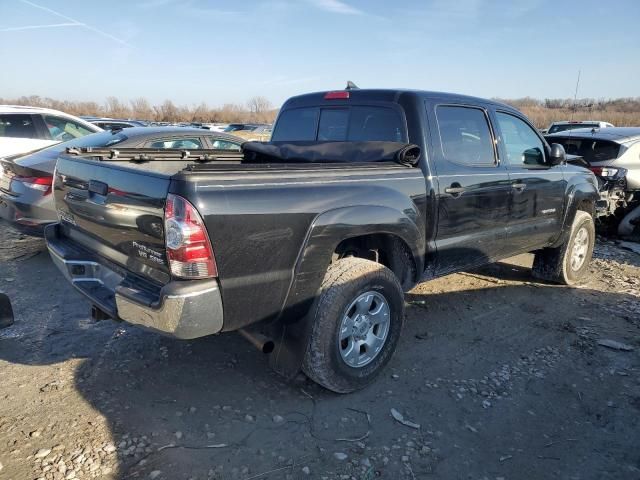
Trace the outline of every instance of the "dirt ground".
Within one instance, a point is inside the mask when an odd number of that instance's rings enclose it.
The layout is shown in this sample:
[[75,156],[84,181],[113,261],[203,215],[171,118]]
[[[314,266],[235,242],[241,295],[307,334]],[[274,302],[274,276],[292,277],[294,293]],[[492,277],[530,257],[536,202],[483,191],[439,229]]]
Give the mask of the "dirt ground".
[[[0,224],[0,291],[10,294],[16,313],[16,325],[0,331],[0,478],[16,480],[78,478],[133,479],[476,479],[640,479],[640,256],[608,242],[600,242],[592,267],[593,279],[581,288],[571,289],[532,281],[528,270],[533,257],[526,255],[470,273],[453,275],[420,285],[407,296],[406,328],[393,361],[376,383],[363,391],[342,397],[324,390],[302,377],[287,383],[271,372],[261,354],[236,334],[189,341],[174,340],[110,321],[91,322],[88,303],[65,282],[46,255],[42,242],[23,237]],[[616,340],[634,349],[626,352],[597,344],[602,340]],[[392,418],[392,408],[420,428],[405,426]]]

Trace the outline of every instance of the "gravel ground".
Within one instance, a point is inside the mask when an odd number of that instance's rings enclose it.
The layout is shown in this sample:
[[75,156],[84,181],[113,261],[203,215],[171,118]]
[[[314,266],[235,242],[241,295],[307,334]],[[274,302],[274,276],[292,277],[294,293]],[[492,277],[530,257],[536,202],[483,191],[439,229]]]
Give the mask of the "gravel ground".
[[302,377],[287,383],[270,371],[264,358],[243,339],[233,334],[190,341],[176,341],[110,321],[94,323],[89,317],[89,306],[58,274],[43,249],[42,241],[23,237],[0,224],[0,290],[11,296],[16,314],[16,325],[0,331],[0,479],[96,479],[419,479],[426,478],[513,479],[528,478],[607,479],[640,479],[640,256],[609,242],[599,242],[592,268],[592,281],[575,290],[532,281],[529,272],[532,256],[526,255],[473,272],[453,275],[420,285],[407,296],[407,323],[398,352],[378,382],[363,391],[342,397],[325,391]]

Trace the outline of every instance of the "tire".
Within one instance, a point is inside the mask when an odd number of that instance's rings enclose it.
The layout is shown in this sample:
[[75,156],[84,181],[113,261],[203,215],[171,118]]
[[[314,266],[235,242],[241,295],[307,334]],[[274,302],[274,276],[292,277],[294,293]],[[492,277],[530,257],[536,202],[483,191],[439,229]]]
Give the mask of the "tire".
[[[534,277],[545,280],[566,285],[576,285],[587,280],[590,262],[592,257],[595,241],[595,227],[593,219],[589,213],[577,210],[567,241],[557,248],[548,248],[536,251],[532,271]],[[582,256],[582,261],[576,258]]]
[[[360,389],[371,383],[387,364],[395,351],[401,333],[404,317],[404,297],[400,283],[393,273],[383,265],[364,259],[351,257],[339,260],[330,265],[323,281],[320,294],[309,314],[314,317],[302,368],[309,378],[326,388],[338,393],[349,393]],[[346,334],[351,336],[342,339]]]

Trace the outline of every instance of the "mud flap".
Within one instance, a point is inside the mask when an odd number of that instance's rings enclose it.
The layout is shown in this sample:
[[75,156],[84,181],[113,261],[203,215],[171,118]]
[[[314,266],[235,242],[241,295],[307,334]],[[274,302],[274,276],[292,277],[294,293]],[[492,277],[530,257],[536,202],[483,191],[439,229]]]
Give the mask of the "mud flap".
[[9,297],[5,294],[0,293],[0,328],[10,327],[14,322],[14,317],[11,303]]
[[277,373],[287,379],[291,380],[300,372],[307,347],[313,324],[313,315],[306,315],[305,317],[296,322],[289,323],[282,321],[277,321],[273,327],[272,334],[275,344],[274,350],[269,356],[270,367]]

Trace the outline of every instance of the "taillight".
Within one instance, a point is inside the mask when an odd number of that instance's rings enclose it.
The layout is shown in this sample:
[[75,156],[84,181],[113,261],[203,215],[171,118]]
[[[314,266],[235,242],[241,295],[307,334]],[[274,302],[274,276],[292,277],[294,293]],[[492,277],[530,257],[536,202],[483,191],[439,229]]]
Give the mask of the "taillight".
[[43,196],[51,193],[52,189],[53,177],[49,176],[41,177],[29,177],[16,175],[12,178],[12,182],[19,182],[25,186],[25,187],[43,192]]
[[613,178],[617,176],[620,169],[608,167],[589,167],[590,170],[596,175],[605,178]]
[[168,194],[165,210],[165,242],[171,273],[178,278],[198,279],[216,277],[217,269],[214,254],[203,222],[195,207],[178,195]]

